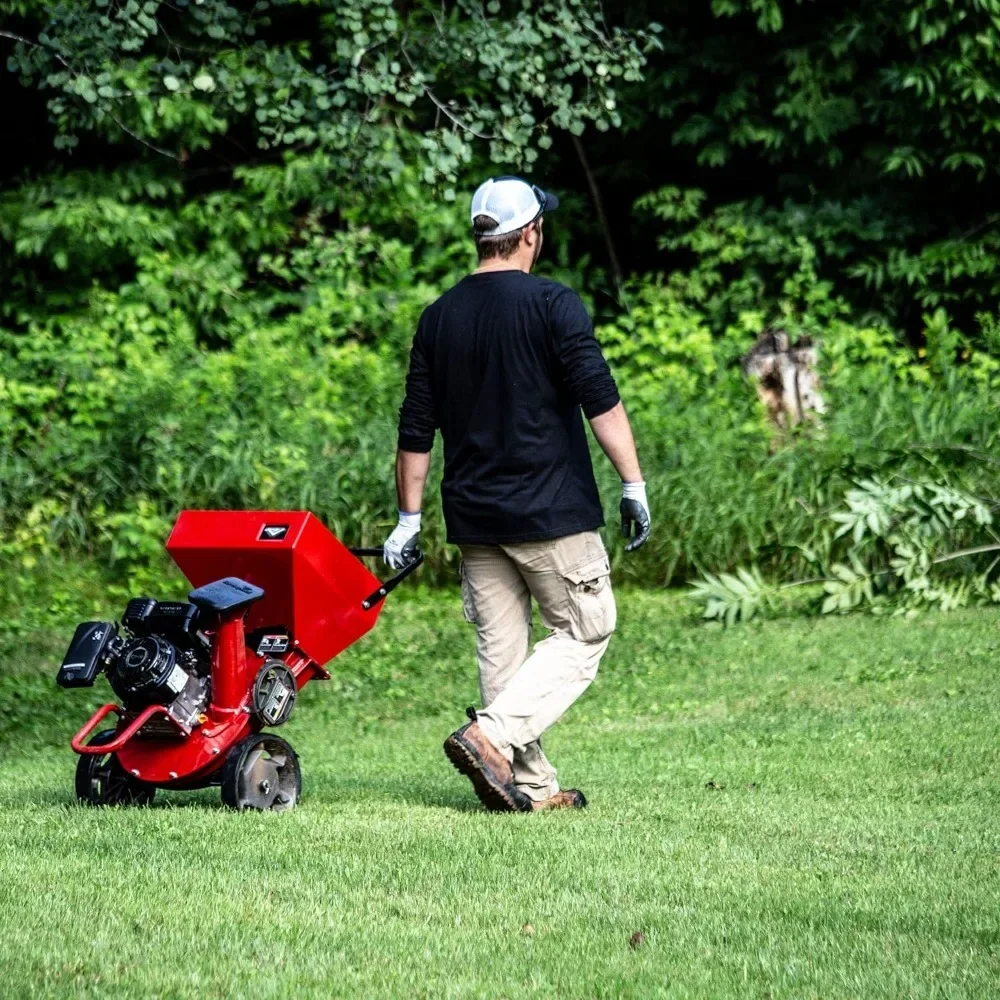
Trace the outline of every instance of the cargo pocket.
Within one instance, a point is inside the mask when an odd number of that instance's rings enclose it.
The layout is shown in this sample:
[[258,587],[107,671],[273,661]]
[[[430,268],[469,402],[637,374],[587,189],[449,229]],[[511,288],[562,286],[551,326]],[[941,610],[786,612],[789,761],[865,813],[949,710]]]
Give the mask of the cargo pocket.
[[466,566],[464,560],[460,564],[460,568],[461,588],[464,618],[469,624],[477,624],[477,618],[470,585],[468,581]]
[[590,558],[564,574],[568,585],[569,605],[567,613],[570,634],[580,640],[590,642],[604,639],[614,631],[616,624],[616,606],[610,582],[610,567],[606,553]]

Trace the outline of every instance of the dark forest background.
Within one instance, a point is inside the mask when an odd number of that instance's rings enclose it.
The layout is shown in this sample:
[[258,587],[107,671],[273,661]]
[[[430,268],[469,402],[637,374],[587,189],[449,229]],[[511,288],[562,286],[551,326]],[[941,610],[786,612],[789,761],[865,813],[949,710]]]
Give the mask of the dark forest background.
[[[309,507],[350,543],[377,544],[395,521],[391,473],[395,421],[410,338],[421,309],[474,263],[466,207],[473,187],[491,173],[518,172],[560,193],[564,206],[547,222],[545,272],[584,294],[636,424],[654,511],[654,540],[636,559],[614,558],[620,573],[638,583],[675,584],[706,573],[722,612],[763,593],[762,575],[827,581],[833,609],[887,599],[946,605],[996,597],[993,525],[1000,374],[998,145],[1000,141],[1000,2],[717,0],[703,3],[487,2],[38,2],[0,2],[3,77],[0,215],[0,555],[9,592],[29,592],[44,568],[71,559],[136,588],[162,579],[162,541],[182,506]],[[771,428],[737,360],[769,328],[819,340],[827,414],[821,427],[782,433]],[[427,501],[428,579],[448,579],[457,555],[444,545],[435,499]],[[610,515],[617,497],[612,471],[600,464]]]

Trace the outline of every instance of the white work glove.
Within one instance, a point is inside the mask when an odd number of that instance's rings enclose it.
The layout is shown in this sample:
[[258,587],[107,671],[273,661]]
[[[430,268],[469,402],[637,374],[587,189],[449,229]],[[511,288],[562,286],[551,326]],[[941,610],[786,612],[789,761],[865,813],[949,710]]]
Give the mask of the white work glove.
[[623,493],[620,505],[622,535],[624,539],[630,539],[634,525],[634,536],[625,548],[626,552],[631,552],[637,549],[647,541],[650,533],[650,513],[646,493],[646,485],[644,481],[635,483],[623,483]]
[[411,562],[416,556],[419,545],[419,533],[421,525],[421,513],[407,513],[400,510],[398,524],[384,544],[383,551],[384,560],[391,568],[399,570]]

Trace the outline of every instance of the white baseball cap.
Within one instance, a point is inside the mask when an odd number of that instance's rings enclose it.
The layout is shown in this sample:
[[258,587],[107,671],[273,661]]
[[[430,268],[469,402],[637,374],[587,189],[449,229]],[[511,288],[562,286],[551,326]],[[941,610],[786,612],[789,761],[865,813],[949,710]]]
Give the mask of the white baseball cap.
[[504,176],[496,178],[490,178],[478,187],[472,198],[470,218],[474,221],[477,216],[485,215],[496,223],[495,229],[480,233],[484,236],[499,236],[519,230],[539,217],[543,212],[552,210],[558,207],[559,202],[556,196],[545,192],[537,186],[515,176]]

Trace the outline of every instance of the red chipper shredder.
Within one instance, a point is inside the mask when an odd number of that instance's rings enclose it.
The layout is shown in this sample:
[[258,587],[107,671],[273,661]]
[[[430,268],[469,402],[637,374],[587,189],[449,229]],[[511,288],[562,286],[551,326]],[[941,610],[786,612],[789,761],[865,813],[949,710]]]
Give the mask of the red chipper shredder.
[[[193,586],[186,603],[139,597],[130,599],[120,622],[85,622],[78,626],[56,680],[63,687],[90,687],[102,670],[120,702],[101,706],[70,742],[77,755],[76,792],[88,804],[149,804],[157,788],[190,789],[219,784],[224,803],[237,809],[282,810],[294,806],[301,792],[300,761],[288,741],[267,730],[288,720],[300,688],[313,678],[329,679],[325,664],[374,627],[386,595],[421,564],[420,554],[393,578],[381,583],[359,559],[382,554],[380,549],[348,549],[309,512],[185,511],[179,515],[165,548]],[[116,725],[96,731],[113,715]]]

